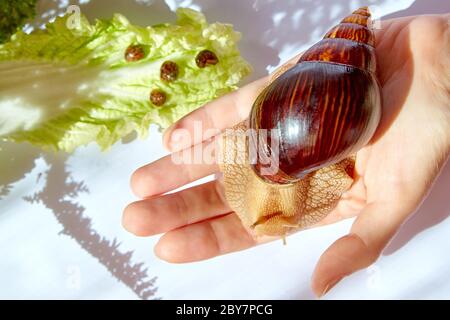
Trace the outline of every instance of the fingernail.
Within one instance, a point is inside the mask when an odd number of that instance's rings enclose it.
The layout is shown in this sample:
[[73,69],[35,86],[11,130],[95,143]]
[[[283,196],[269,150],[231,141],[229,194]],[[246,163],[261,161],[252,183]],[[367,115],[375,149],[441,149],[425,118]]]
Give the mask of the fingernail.
[[318,298],[321,298],[328,293],[341,281],[343,277],[339,277],[334,280],[329,282],[325,287],[323,291],[319,296]]

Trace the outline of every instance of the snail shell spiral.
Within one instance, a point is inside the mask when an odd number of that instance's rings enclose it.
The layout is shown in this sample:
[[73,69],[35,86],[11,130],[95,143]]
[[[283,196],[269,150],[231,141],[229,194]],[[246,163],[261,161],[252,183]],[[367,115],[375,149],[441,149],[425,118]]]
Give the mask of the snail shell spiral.
[[[271,130],[276,129],[276,135],[267,135],[266,141],[258,142],[271,146],[276,142],[278,152],[272,148],[260,149],[258,160],[254,166],[255,172],[266,181],[277,183],[291,183],[320,168],[338,162],[356,152],[367,143],[373,135],[380,120],[381,108],[380,90],[376,76],[376,59],[374,45],[375,41],[373,31],[369,28],[370,14],[367,8],[361,8],[345,18],[327,33],[324,38],[305,52],[298,61],[296,65],[276,79],[259,95],[254,104],[249,118],[250,128],[258,132],[262,129]],[[280,169],[275,173],[266,174],[262,169],[270,165],[276,156]]]

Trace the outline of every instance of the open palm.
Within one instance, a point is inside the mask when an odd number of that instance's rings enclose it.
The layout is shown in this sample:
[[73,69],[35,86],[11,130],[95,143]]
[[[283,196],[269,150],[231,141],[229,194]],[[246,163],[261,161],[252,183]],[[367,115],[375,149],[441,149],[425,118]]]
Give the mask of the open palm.
[[[383,111],[381,122],[370,144],[357,153],[353,186],[343,195],[337,206],[319,225],[331,223],[357,215],[350,234],[336,241],[321,257],[313,277],[313,289],[318,296],[323,295],[345,276],[373,263],[401,225],[422,201],[449,154],[450,144],[450,34],[447,16],[422,16],[383,21],[381,29],[376,31],[378,71],[378,77],[382,87]],[[123,220],[125,228],[137,235],[144,236],[165,233],[155,247],[156,254],[169,262],[188,262],[201,260],[251,247],[265,240],[255,240],[226,203],[222,184],[217,180],[169,194],[164,194],[198,179],[219,171],[218,164],[175,164],[169,155],[137,170],[132,176],[132,189],[142,200],[130,204],[125,210]],[[266,77],[218,99],[198,109],[181,119],[165,132],[163,143],[175,153],[199,143],[208,144],[215,131],[230,127],[247,118],[254,99],[270,80]],[[195,138],[188,143],[174,139],[179,129],[190,131]],[[203,137],[193,135],[197,121],[202,123]]]

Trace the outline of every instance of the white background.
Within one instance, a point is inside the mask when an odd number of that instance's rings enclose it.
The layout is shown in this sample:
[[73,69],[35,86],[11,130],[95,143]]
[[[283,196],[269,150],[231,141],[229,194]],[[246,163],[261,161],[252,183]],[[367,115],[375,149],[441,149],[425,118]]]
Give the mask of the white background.
[[[255,299],[314,299],[309,286],[313,269],[321,253],[334,241],[348,232],[352,221],[345,221],[334,225],[299,233],[290,237],[286,246],[276,242],[245,251],[202,262],[180,265],[165,263],[154,256],[152,248],[159,237],[137,238],[127,233],[121,226],[122,209],[134,199],[129,187],[129,178],[134,169],[164,155],[160,133],[152,126],[148,140],[116,144],[108,153],[101,153],[95,144],[80,148],[71,156],[45,154],[27,145],[3,145],[6,150],[0,156],[0,253],[0,298],[115,299],[136,299],[140,297],[171,299],[212,299],[216,298]],[[327,30],[344,16],[361,5],[375,5],[379,14],[385,18],[412,14],[449,12],[449,2],[443,0],[325,1],[225,0],[184,1],[81,0],[70,2],[79,6],[92,22],[94,18],[109,18],[115,12],[123,13],[135,24],[146,25],[174,20],[173,10],[179,5],[202,9],[210,22],[218,21],[231,23],[244,34],[240,46],[243,55],[256,69],[246,82],[262,76],[293,55],[319,40]],[[450,166],[449,162],[421,208],[403,227],[376,264],[343,280],[326,298],[373,298],[377,299],[416,298],[450,298],[450,218],[450,201],[448,196],[450,185]],[[65,10],[70,1],[40,0],[36,26]]]

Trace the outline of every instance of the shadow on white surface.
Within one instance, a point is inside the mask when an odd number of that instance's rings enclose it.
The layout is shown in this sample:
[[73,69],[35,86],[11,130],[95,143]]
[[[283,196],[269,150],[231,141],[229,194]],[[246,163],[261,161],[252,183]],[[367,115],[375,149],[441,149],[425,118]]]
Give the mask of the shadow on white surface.
[[144,269],[144,263],[132,264],[132,250],[124,253],[119,250],[120,244],[116,238],[109,240],[96,232],[92,227],[90,218],[84,215],[85,209],[82,205],[76,202],[76,197],[81,193],[89,193],[87,186],[82,182],[73,181],[65,165],[66,157],[59,155],[45,154],[44,158],[50,167],[49,171],[42,173],[47,177],[38,177],[46,179],[46,184],[43,190],[31,196],[27,196],[23,199],[31,203],[41,203],[51,210],[58,222],[62,225],[63,230],[59,233],[70,237],[78,243],[84,250],[97,259],[118,280],[135,292],[137,296],[143,299],[150,299],[155,295],[156,289],[154,285],[157,277],[150,278],[147,274],[147,269]]
[[110,240],[102,236],[92,228],[91,219],[84,215],[85,207],[76,200],[77,196],[82,193],[89,193],[87,186],[82,182],[74,181],[66,168],[67,155],[62,154],[42,153],[37,149],[27,144],[1,143],[0,162],[0,167],[4,169],[0,178],[0,199],[7,197],[14,183],[26,177],[27,173],[33,169],[36,160],[41,157],[45,160],[49,167],[48,171],[39,173],[37,184],[41,179],[45,180],[45,187],[40,191],[30,196],[25,196],[24,200],[33,204],[42,204],[49,209],[63,228],[60,234],[68,236],[74,240],[88,253],[99,261],[114,277],[132,290],[139,298],[146,299],[154,298],[157,289],[155,288],[156,277],[150,277],[147,273],[144,263],[132,263],[133,251],[123,252],[119,249],[120,243],[116,238]]
[[0,141],[0,167],[2,170],[0,177],[0,200],[9,194],[14,183],[23,179],[27,173],[31,171],[34,167],[34,160],[39,157],[40,153],[39,149],[28,145],[3,142]]

